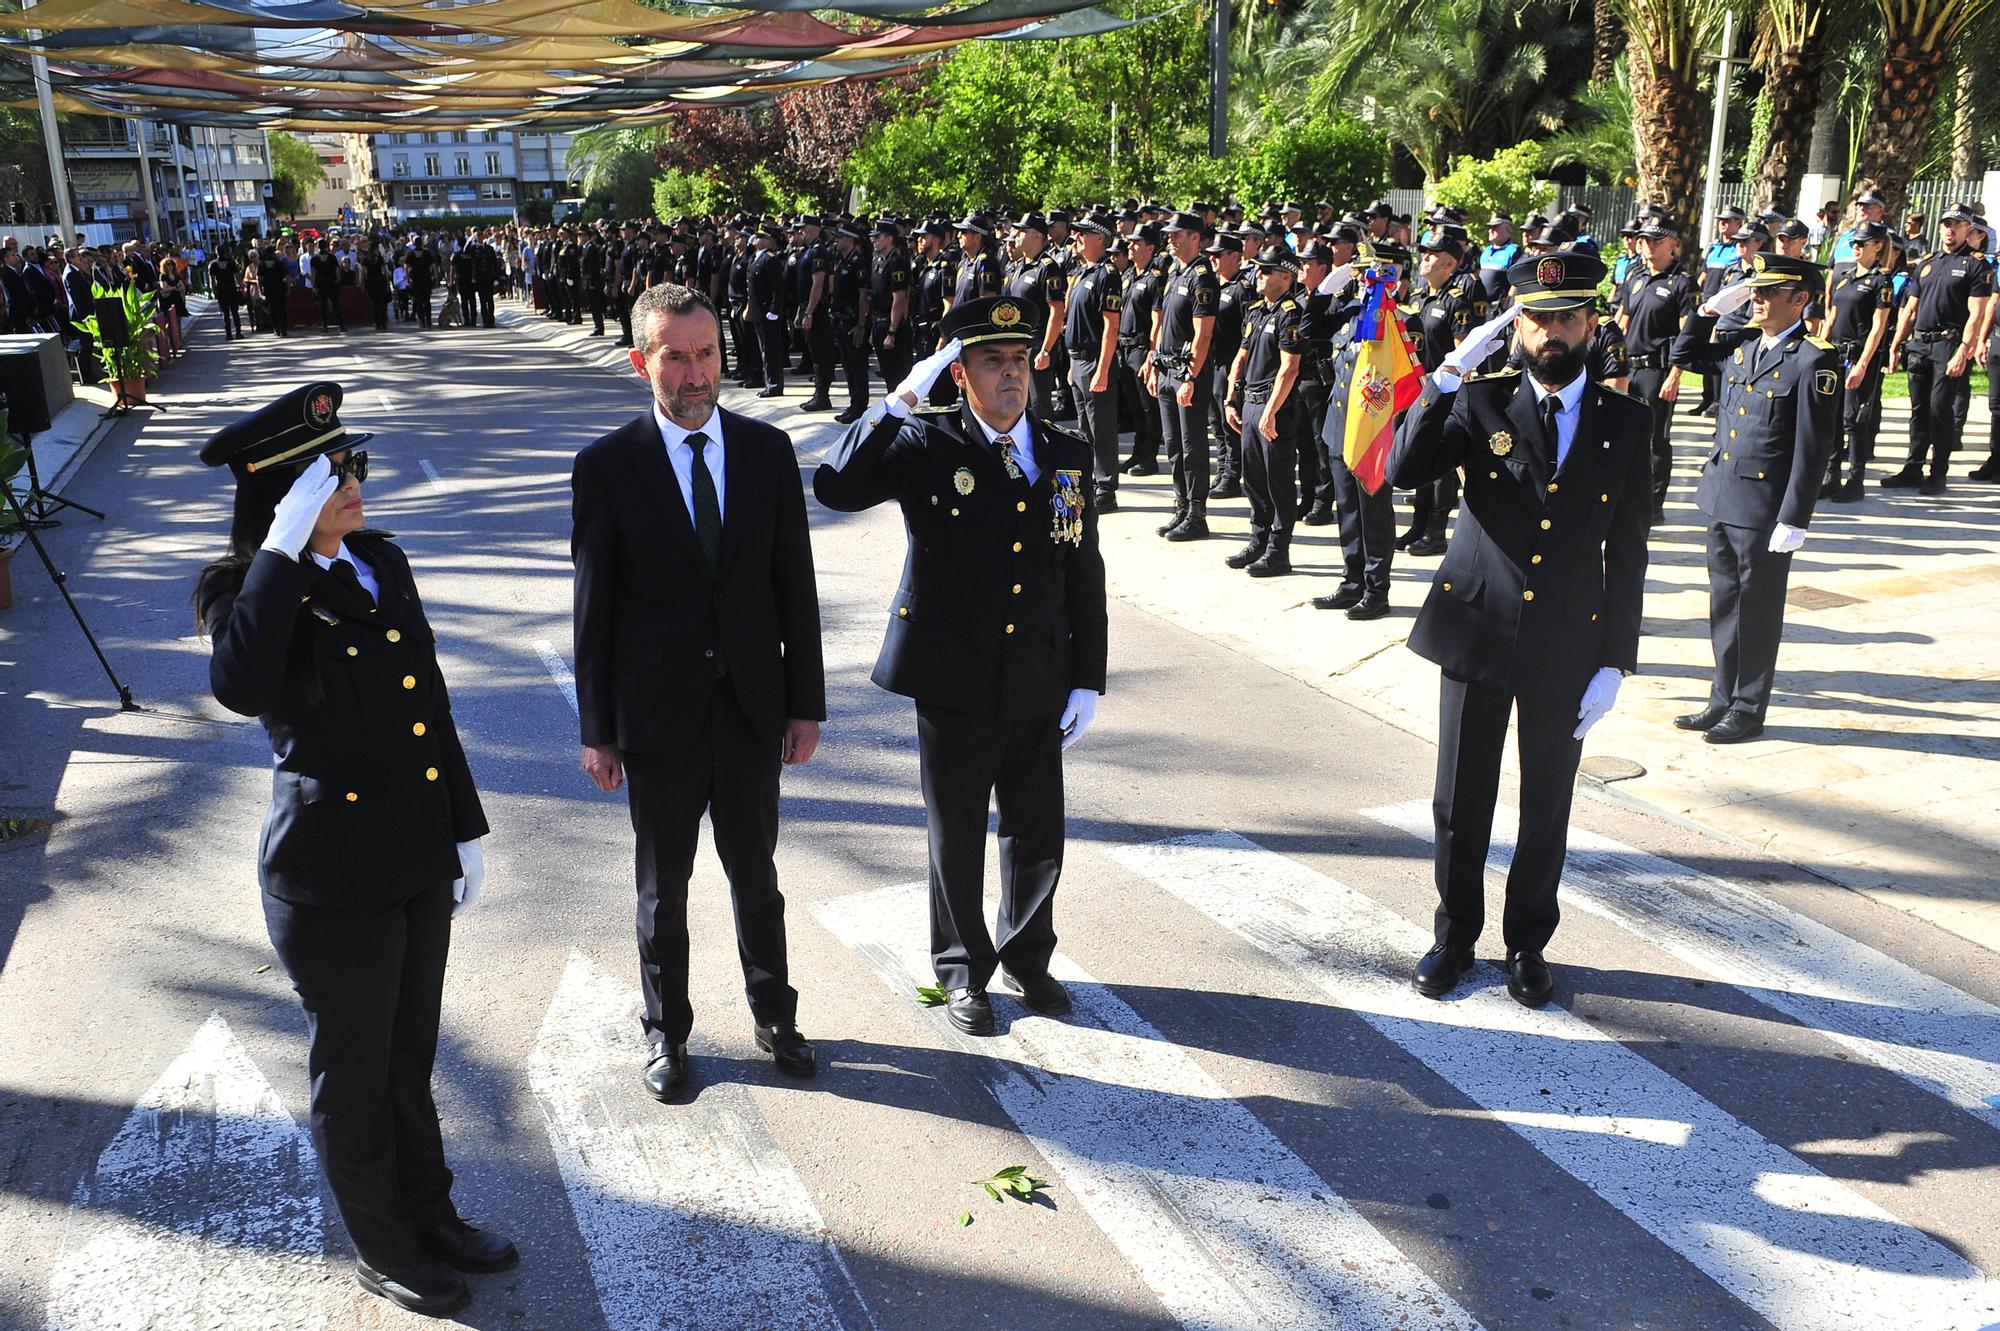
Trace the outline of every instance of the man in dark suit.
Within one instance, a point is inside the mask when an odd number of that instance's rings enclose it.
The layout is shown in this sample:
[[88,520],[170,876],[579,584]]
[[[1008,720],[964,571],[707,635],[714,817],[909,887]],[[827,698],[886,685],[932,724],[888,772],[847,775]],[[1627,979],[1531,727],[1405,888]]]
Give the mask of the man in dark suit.
[[632,364],[653,388],[652,411],[582,449],[573,468],[574,633],[583,769],[607,793],[626,783],[637,841],[638,937],[647,1035],[653,1048],[644,1083],[664,1103],[681,1092],[693,1015],[688,995],[687,887],[703,813],[710,814],[717,852],[729,880],[755,1038],[791,1076],[812,1076],[815,1053],[796,1027],[797,996],[788,979],[782,900],[773,861],[778,829],[780,763],[798,765],[812,757],[825,711],[818,603],[802,485],[789,436],[772,426],[719,409],[720,323],[706,296],[671,282],[647,288],[634,303]]
[[79,375],[83,383],[97,383],[102,377],[102,369],[94,341],[81,325],[94,314],[94,282],[91,267],[94,253],[84,247],[68,251],[68,266],[63,272],[64,333],[66,341],[75,341]]
[[[880,687],[915,699],[929,842],[933,962],[952,1023],[967,1034],[991,1035],[996,1027],[986,985],[999,966],[1033,1009],[1054,1015],[1069,1011],[1069,996],[1047,970],[1056,944],[1052,905],[1064,854],[1061,753],[1088,728],[1106,681],[1107,610],[1096,510],[1086,501],[1094,456],[1088,442],[1027,413],[1033,350],[1042,345],[1038,313],[1013,297],[971,297],[955,303],[939,325],[942,348],[917,366],[892,397],[849,428],[814,475],[815,494],[830,509],[855,512],[892,500],[901,506],[908,534],[906,565],[873,678]],[[982,888],[988,806],[998,795],[1002,899],[997,944],[985,927]],[[965,395],[964,406],[915,411],[947,364]]]
[[1518,303],[1512,321],[1527,368],[1463,377],[1491,351],[1508,316],[1474,329],[1446,359],[1401,426],[1388,463],[1391,482],[1403,490],[1428,485],[1457,467],[1465,474],[1458,539],[1452,540],[1408,642],[1412,650],[1442,666],[1438,770],[1435,791],[1436,943],[1417,966],[1414,984],[1426,996],[1443,996],[1470,966],[1483,923],[1485,865],[1510,712],[1519,711],[1521,823],[1507,882],[1503,927],[1510,995],[1529,1006],[1547,1002],[1554,980],[1541,954],[1560,919],[1556,898],[1583,735],[1613,705],[1621,678],[1636,670],[1650,510],[1650,413],[1642,403],[1588,380],[1586,363],[1597,322],[1596,289],[1606,270],[1597,256],[1560,249],[1514,265],[1507,274]]
[[[1722,385],[1714,442],[1697,489],[1697,507],[1709,518],[1708,563],[1711,580],[1711,631],[1715,671],[1707,707],[1675,718],[1678,728],[1702,731],[1709,744],[1736,743],[1761,734],[1773,684],[1792,552],[1803,545],[1829,457],[1840,443],[1841,357],[1828,342],[1805,334],[1802,319],[1824,287],[1822,269],[1805,258],[1755,254],[1747,277],[1702,303],[1672,347],[1672,363]],[[1717,319],[1746,302],[1752,307],[1749,322],[1716,335]]]

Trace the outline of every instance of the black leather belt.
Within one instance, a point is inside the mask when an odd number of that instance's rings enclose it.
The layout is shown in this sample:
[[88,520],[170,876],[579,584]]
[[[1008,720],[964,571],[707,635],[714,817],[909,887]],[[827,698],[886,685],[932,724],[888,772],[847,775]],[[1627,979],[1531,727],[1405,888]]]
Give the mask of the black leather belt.
[[1662,369],[1669,368],[1667,353],[1655,352],[1656,353],[1635,354],[1628,357],[1631,369]]
[[1919,330],[1912,333],[1910,340],[1923,343],[1956,343],[1961,335],[1961,329],[1951,328],[1934,330]]
[[1247,384],[1243,389],[1243,397],[1247,403],[1261,404],[1267,401],[1274,391],[1275,384],[1260,387]]

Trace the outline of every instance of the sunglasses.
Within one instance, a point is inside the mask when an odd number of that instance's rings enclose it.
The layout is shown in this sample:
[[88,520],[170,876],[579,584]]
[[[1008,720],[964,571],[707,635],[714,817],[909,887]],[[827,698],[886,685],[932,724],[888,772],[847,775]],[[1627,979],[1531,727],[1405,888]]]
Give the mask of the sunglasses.
[[332,464],[333,474],[338,484],[344,484],[346,478],[352,476],[357,483],[365,481],[367,477],[369,456],[366,450],[352,450],[344,461]]

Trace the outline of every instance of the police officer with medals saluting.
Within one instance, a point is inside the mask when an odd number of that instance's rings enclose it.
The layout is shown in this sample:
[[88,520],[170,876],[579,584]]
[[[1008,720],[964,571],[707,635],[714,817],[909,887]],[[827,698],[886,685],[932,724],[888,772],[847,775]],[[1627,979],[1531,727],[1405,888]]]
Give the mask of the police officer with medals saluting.
[[1825,482],[1818,497],[1845,504],[1862,499],[1866,467],[1872,460],[1880,424],[1882,386],[1894,297],[1893,280],[1883,261],[1891,239],[1887,226],[1863,221],[1854,230],[1853,263],[1832,277],[1824,334],[1842,360],[1845,377],[1840,411],[1847,467],[1843,478],[1841,448],[1832,448]]
[[1162,439],[1172,465],[1175,488],[1175,520],[1158,534],[1179,543],[1208,537],[1206,511],[1210,481],[1208,399],[1212,389],[1209,362],[1221,285],[1202,248],[1202,221],[1192,213],[1176,213],[1163,230],[1174,257],[1152,325],[1146,389],[1158,400]]
[[[1473,947],[1483,928],[1485,867],[1509,717],[1518,710],[1521,806],[1517,848],[1509,868],[1503,920],[1509,994],[1525,1006],[1545,1003],[1555,983],[1542,954],[1558,924],[1557,890],[1566,853],[1567,827],[1583,736],[1613,706],[1623,676],[1636,670],[1647,554],[1649,417],[1644,405],[1587,379],[1586,362],[1604,264],[1595,255],[1560,251],[1519,262],[1508,274],[1517,306],[1465,335],[1404,418],[1388,464],[1389,480],[1400,489],[1425,485],[1455,466],[1465,473],[1458,539],[1451,543],[1409,640],[1410,649],[1441,666],[1440,734],[1435,792],[1436,944],[1417,965],[1413,985],[1426,996],[1443,996],[1473,964]],[[1486,355],[1511,321],[1527,367],[1465,377]]]
[[[905,567],[873,678],[877,685],[915,700],[929,847],[933,962],[953,1026],[972,1035],[996,1030],[987,985],[997,967],[1036,1012],[1067,1013],[1070,998],[1047,970],[1056,944],[1052,902],[1063,863],[1062,753],[1088,729],[1106,681],[1107,608],[1097,517],[1086,496],[1093,454],[1085,441],[1028,413],[1032,355],[1044,332],[1012,297],[974,297],[955,303],[939,329],[945,344],[833,446],[814,476],[814,494],[830,510],[859,511],[893,500],[901,507],[909,539]],[[988,807],[998,797],[1002,895],[997,936],[987,933],[981,897]],[[914,411],[948,365],[966,395],[962,407]]]
[[1250,542],[1224,562],[1261,579],[1291,573],[1289,551],[1296,515],[1295,454],[1302,431],[1299,379],[1307,343],[1304,327],[1305,311],[1296,291],[1301,262],[1291,249],[1281,242],[1268,246],[1255,257],[1260,298],[1246,310],[1241,348],[1232,360],[1224,394],[1228,421],[1240,432],[1244,484],[1251,508]]
[[[1709,744],[1736,743],[1761,733],[1774,677],[1792,552],[1803,545],[1830,453],[1838,446],[1841,360],[1831,344],[1803,333],[1804,312],[1823,289],[1823,271],[1809,260],[1758,254],[1749,277],[1702,303],[1674,345],[1674,363],[1721,381],[1715,442],[1697,488],[1697,505],[1709,520],[1708,561],[1711,583],[1711,632],[1716,670],[1707,707],[1674,719],[1678,728],[1703,731]],[[1751,322],[1733,339],[1710,342],[1719,315],[1754,300]]]
[[268,933],[307,1013],[312,1135],[330,1188],[358,1253],[357,1278],[362,1287],[414,1312],[441,1316],[464,1306],[471,1294],[457,1271],[498,1271],[518,1261],[510,1241],[466,1224],[455,1210],[431,1085],[452,917],[478,897],[484,868],[478,842],[489,830],[453,720],[434,642],[405,554],[382,533],[364,529],[360,485],[367,472],[366,434],[348,434],[338,420],[341,386],[326,381],[301,388],[216,433],[201,450],[204,464],[229,466],[237,481],[229,555],[203,569],[195,594],[199,627],[212,641],[211,686],[223,707],[261,720],[277,760],[258,869]]

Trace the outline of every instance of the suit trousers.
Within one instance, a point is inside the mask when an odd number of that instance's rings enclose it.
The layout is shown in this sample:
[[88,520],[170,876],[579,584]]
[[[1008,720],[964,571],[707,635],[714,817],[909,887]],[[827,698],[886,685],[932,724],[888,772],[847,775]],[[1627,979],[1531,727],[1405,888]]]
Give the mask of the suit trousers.
[[753,1019],[762,1026],[794,1023],[798,994],[789,984],[784,909],[773,858],[778,838],[780,760],[775,743],[759,737],[727,682],[720,679],[693,742],[671,754],[624,754],[631,817],[636,837],[637,933],[646,1037],[654,1043],[685,1044],[693,1026],[693,1012],[688,991],[689,941],[686,900],[703,814],[709,815],[717,855],[729,883],[746,994]]
[[1283,548],[1289,546],[1297,513],[1293,477],[1296,465],[1298,409],[1289,395],[1279,412],[1279,423],[1275,440],[1266,440],[1259,428],[1269,403],[1246,401],[1241,409],[1242,427],[1240,434],[1241,478],[1250,504],[1252,541],[1262,545],[1274,542]]
[[1395,519],[1392,489],[1385,483],[1377,493],[1369,495],[1338,453],[1324,448],[1323,440],[1314,439],[1313,444],[1326,455],[1331,472],[1343,554],[1343,583],[1362,587],[1366,593],[1387,597],[1395,549]]
[[759,315],[752,320],[761,353],[765,386],[782,389],[789,355],[786,336],[786,327],[782,320]]
[[1768,531],[1711,522],[1707,545],[1711,592],[1710,627],[1715,666],[1710,698],[1711,705],[1748,713],[1761,722],[1768,708],[1782,631],[1791,555],[1770,553]]
[[[1045,974],[1056,945],[1052,902],[1061,873],[1064,849],[1064,812],[1059,720],[1054,714],[1023,720],[980,716],[918,704],[917,711],[921,783],[927,816],[933,965],[940,986],[985,988],[1000,963],[1019,976]],[[990,937],[984,921],[984,855],[989,802],[997,802],[1001,900],[996,933]]]
[[[746,381],[746,386],[761,385],[764,380],[761,338],[757,328],[751,321],[740,316],[733,316],[732,321],[732,331],[736,352],[737,368]],[[629,323],[629,305],[627,317]]]
[[1157,465],[1161,447],[1161,428],[1156,401],[1146,392],[1144,368],[1149,351],[1144,345],[1118,348],[1119,364],[1114,373],[1122,409],[1129,414],[1134,430],[1132,461]]
[[330,1189],[358,1254],[375,1267],[399,1265],[421,1256],[416,1230],[455,1216],[449,1193],[454,1179],[444,1157],[439,1118],[431,1092],[453,900],[447,884],[399,901],[353,908],[307,906],[262,895],[268,935],[303,1004],[307,1022],[311,1134]]
[[1653,414],[1653,425],[1650,443],[1652,458],[1653,505],[1657,509],[1663,505],[1670,483],[1673,463],[1670,432],[1675,403],[1663,401],[1658,395],[1669,370],[1658,368],[1635,368],[1631,372],[1629,382],[1632,394],[1648,404]]
[[1472,948],[1484,928],[1485,869],[1510,713],[1519,714],[1520,821],[1515,852],[1507,875],[1502,937],[1507,951],[1540,951],[1548,944],[1559,922],[1557,892],[1566,855],[1567,831],[1583,741],[1573,738],[1580,697],[1543,689],[1518,694],[1446,672],[1442,673],[1438,760],[1433,805],[1435,831],[1434,876],[1441,900],[1434,918],[1435,942],[1453,948]]
[[1092,393],[1089,388],[1097,372],[1097,364],[1071,355],[1069,372],[1072,395],[1078,414],[1079,431],[1093,449],[1093,494],[1099,496],[1116,494],[1119,478],[1119,440],[1117,424],[1117,367],[1113,367],[1110,386],[1102,393]]
[[1957,378],[1946,374],[1947,365],[1958,350],[1956,342],[1911,342],[1904,346],[1903,356],[1907,372],[1911,416],[1909,449],[1905,465],[1914,468],[1929,461],[1931,474],[1942,477],[1960,441],[1969,409],[1971,366]]
[[[497,316],[495,306],[495,294],[493,288],[489,285],[477,288],[475,292],[480,326],[487,328],[497,327]],[[598,330],[602,332],[602,313],[600,304],[598,311]]]
[[1180,406],[1178,392],[1184,380],[1163,372],[1158,377],[1159,392],[1157,398],[1162,438],[1172,469],[1176,499],[1183,504],[1206,503],[1210,487],[1209,378],[1204,372],[1192,378],[1194,391],[1191,405]]

